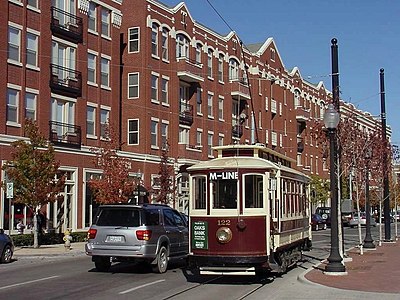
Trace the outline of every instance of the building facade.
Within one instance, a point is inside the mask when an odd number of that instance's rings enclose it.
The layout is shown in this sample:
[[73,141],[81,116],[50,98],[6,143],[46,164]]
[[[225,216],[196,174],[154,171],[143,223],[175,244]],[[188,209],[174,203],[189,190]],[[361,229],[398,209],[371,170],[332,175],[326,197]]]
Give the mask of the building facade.
[[[195,21],[184,3],[171,7],[154,0],[71,0],[67,1],[19,0],[0,1],[3,17],[0,21],[0,33],[7,42],[1,45],[0,59],[7,75],[0,78],[0,91],[3,99],[0,109],[0,158],[2,162],[10,159],[11,142],[24,137],[23,130],[25,117],[35,119],[43,132],[55,146],[57,158],[61,163],[61,170],[68,174],[63,201],[48,205],[46,211],[50,226],[63,231],[66,227],[81,231],[90,226],[96,206],[86,182],[102,172],[94,167],[91,148],[100,146],[105,137],[105,129],[108,125],[116,132],[121,143],[120,155],[130,158],[132,176],[140,177],[145,190],[156,186],[161,152],[167,141],[170,145],[169,156],[174,167],[177,192],[170,204],[182,211],[187,210],[188,192],[188,179],[186,168],[194,163],[214,157],[213,146],[235,143],[260,143],[293,159],[297,168],[305,173],[327,177],[328,168],[322,149],[312,137],[311,119],[321,119],[332,95],[322,82],[313,84],[303,79],[298,68],[287,69],[272,37],[257,45],[244,45],[234,32],[222,35]],[[28,210],[10,201],[3,190],[0,201],[0,227],[12,226],[19,209],[27,222]],[[1,181],[5,180],[5,174],[1,173]]]

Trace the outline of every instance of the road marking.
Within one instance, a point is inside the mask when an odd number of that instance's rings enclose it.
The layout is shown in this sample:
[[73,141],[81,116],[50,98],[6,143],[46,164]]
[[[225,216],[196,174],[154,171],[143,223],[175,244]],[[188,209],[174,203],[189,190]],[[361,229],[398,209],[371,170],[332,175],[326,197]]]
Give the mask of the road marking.
[[165,279],[161,280],[159,280],[145,284],[144,284],[140,286],[135,287],[121,292],[118,293],[120,294],[125,294],[141,288],[142,288],[152,285],[165,281]]
[[44,278],[28,281],[14,284],[6,286],[0,287],[0,291],[1,290],[14,287],[28,284],[42,281],[47,280],[53,279],[61,276],[55,275],[57,276],[52,276]]

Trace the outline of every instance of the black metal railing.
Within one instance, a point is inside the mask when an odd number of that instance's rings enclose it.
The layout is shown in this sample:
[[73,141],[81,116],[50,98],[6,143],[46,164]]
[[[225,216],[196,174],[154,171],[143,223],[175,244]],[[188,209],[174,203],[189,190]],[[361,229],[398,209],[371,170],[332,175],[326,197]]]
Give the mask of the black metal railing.
[[55,7],[51,7],[51,27],[52,33],[56,36],[61,38],[66,39],[72,42],[81,43],[83,42],[83,22],[82,18],[70,13],[64,11],[60,9]]
[[180,103],[180,105],[179,120],[180,124],[188,125],[192,125],[193,123],[193,105],[184,103]]
[[82,77],[81,72],[61,66],[53,64],[50,64],[50,75],[51,73],[50,82],[50,87],[53,92],[60,93],[66,95],[66,96],[79,97],[82,95]]
[[76,148],[81,148],[81,127],[76,125],[68,124],[55,121],[49,121],[49,141],[55,145]]

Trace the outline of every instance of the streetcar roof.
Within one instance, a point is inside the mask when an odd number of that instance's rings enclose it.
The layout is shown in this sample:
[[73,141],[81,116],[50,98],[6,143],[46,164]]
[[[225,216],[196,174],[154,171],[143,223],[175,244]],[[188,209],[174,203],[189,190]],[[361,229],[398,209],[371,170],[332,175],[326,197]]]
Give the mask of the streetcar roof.
[[229,169],[233,169],[238,168],[243,169],[268,170],[279,170],[307,178],[309,177],[307,175],[295,169],[260,158],[254,157],[225,157],[221,158],[217,158],[207,161],[202,162],[191,166],[186,169],[190,172],[200,170]]
[[236,168],[240,168],[263,169],[271,169],[278,170],[281,168],[276,164],[264,159],[253,157],[224,157],[222,158],[217,158],[207,161],[188,167],[188,171],[191,171],[207,169],[215,169]]

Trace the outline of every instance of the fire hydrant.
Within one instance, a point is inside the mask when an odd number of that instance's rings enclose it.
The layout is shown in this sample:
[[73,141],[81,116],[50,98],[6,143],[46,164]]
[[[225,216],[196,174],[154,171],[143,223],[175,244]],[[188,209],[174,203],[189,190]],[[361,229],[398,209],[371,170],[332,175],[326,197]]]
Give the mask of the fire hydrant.
[[70,250],[71,246],[71,244],[72,238],[71,233],[69,229],[67,229],[64,233],[63,241],[66,243],[64,245],[66,250]]

